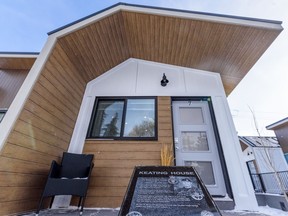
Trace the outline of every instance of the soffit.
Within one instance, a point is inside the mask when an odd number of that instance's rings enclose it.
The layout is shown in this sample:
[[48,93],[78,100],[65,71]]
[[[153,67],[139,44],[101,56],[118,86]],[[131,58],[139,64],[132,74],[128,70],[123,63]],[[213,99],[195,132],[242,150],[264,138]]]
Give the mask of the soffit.
[[228,96],[280,33],[283,28],[268,28],[261,26],[253,26],[206,20],[162,15],[120,10],[81,28],[58,38],[58,42],[70,59],[89,81],[94,78],[129,58],[135,58],[175,65],[220,73],[226,93]]
[[5,70],[30,70],[36,59],[38,55],[39,54],[15,54],[5,53],[1,54],[0,52],[0,69]]

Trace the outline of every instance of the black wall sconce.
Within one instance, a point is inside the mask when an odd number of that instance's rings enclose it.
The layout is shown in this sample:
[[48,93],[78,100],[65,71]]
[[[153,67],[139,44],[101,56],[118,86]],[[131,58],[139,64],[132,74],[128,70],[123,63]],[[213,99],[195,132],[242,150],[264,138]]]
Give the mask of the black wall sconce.
[[163,76],[161,82],[161,86],[165,87],[169,81],[166,77],[165,73],[163,73]]

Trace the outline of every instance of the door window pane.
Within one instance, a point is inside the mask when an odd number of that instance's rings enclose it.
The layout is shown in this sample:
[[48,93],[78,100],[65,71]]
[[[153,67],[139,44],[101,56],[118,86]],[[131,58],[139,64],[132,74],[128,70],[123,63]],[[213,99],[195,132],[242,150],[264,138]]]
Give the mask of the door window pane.
[[122,118],[124,105],[124,101],[110,101],[104,100],[102,101],[98,101],[98,104],[95,116],[95,120],[92,129],[92,134],[91,132],[92,137],[120,137]]
[[208,151],[209,149],[206,133],[207,132],[195,132],[187,131],[183,131],[181,132],[182,144],[182,150],[183,152],[202,151]]
[[179,110],[179,117],[180,124],[189,125],[200,125],[204,123],[203,113],[202,112],[202,108],[200,107],[180,107]]
[[124,133],[124,137],[154,137],[155,135],[155,100],[153,99],[128,99],[125,123]]
[[215,185],[215,181],[214,174],[213,170],[212,163],[208,161],[184,161],[184,165],[187,166],[193,166],[196,170],[201,178],[205,185]]

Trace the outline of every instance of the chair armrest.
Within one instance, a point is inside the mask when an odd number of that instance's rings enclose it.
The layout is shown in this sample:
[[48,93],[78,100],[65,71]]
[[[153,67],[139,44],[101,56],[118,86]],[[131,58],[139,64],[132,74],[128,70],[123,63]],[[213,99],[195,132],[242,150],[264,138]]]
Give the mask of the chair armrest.
[[51,164],[51,165],[48,177],[53,178],[59,178],[60,176],[61,169],[61,165],[59,165],[54,159]]

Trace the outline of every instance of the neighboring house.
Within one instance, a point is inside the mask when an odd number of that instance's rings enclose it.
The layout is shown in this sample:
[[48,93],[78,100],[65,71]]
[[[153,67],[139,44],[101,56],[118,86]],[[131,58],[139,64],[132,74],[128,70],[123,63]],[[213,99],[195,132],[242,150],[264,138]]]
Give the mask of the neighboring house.
[[267,126],[266,129],[271,130],[273,130],[276,136],[279,141],[279,143],[284,153],[286,160],[288,164],[288,117],[286,118],[285,118],[272,124]]
[[35,61],[39,53],[22,53],[0,52],[0,122],[1,122],[15,97],[18,92],[28,73]]
[[276,137],[269,137],[247,136],[239,136],[240,143],[247,166],[249,171],[256,195],[259,205],[266,205],[288,211],[288,204],[283,196],[283,191],[277,179],[276,172],[286,192],[288,192],[288,166],[286,162],[281,148]]
[[[86,207],[120,207],[133,169],[136,165],[160,165],[160,150],[163,143],[172,145],[175,150],[175,165],[191,165],[195,166],[209,191],[222,209],[232,208],[254,210],[258,206],[247,168],[245,164],[226,98],[248,72],[276,38],[282,30],[281,22],[186,11],[119,4],[49,33],[47,41],[0,125],[0,177],[0,215],[32,210],[36,208],[51,161],[60,159],[63,151],[95,154],[94,166],[86,203]],[[165,75],[169,81],[165,87],[160,84]]]

